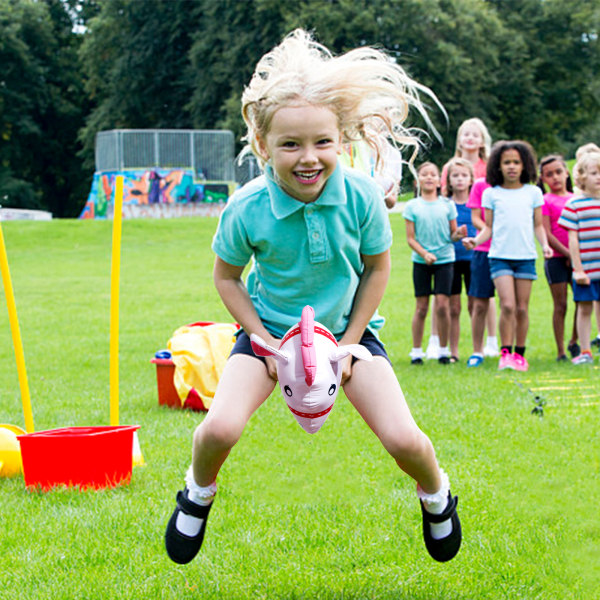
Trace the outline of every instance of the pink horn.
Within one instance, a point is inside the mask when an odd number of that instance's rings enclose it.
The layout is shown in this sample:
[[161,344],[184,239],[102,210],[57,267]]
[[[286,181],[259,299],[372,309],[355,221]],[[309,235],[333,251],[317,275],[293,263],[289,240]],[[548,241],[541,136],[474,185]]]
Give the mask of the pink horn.
[[312,385],[314,381],[316,372],[316,354],[314,344],[314,311],[312,307],[307,304],[302,311],[300,324],[301,342],[301,352],[305,374],[305,381],[308,386]]

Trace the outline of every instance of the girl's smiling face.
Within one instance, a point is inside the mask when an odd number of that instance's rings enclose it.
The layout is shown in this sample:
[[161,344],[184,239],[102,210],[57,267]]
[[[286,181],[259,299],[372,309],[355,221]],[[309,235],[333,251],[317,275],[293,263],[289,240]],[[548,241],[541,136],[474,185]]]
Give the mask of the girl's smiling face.
[[460,149],[466,152],[472,152],[477,151],[484,146],[484,141],[483,136],[478,127],[473,124],[467,124],[462,130],[458,141]]
[[541,177],[544,184],[546,184],[552,193],[558,195],[564,195],[568,192],[566,187],[567,183],[568,173],[564,165],[558,160],[552,160],[552,161],[544,165],[541,170]]
[[509,149],[502,152],[500,159],[500,168],[503,178],[503,187],[519,187],[522,185],[520,180],[523,169],[523,163],[519,152],[515,149]]
[[427,165],[418,170],[418,178],[421,195],[431,195],[436,194],[440,184],[440,177],[439,170],[433,165]]
[[286,193],[298,200],[305,203],[313,202],[318,198],[337,165],[338,155],[342,152],[341,136],[336,115],[328,107],[304,104],[279,108],[273,115],[269,131],[264,138],[259,138],[258,142],[261,153],[265,159],[269,160],[276,175],[279,184]]

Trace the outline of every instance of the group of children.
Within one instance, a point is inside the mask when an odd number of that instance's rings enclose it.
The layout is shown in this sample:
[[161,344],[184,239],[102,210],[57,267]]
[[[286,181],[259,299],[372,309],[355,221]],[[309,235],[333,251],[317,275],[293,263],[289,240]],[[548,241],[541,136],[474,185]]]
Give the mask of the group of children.
[[[535,238],[540,243],[545,261],[545,271],[554,302],[553,325],[559,361],[567,361],[564,338],[564,324],[567,307],[567,287],[572,282],[576,316],[567,348],[575,365],[592,363],[591,344],[591,325],[594,303],[600,313],[600,217],[600,149],[594,144],[585,145],[578,151],[574,173],[580,193],[574,194],[567,165],[561,155],[548,155],[541,160],[538,174],[535,152],[527,142],[516,140],[496,142],[487,155],[491,137],[482,121],[476,118],[465,121],[458,130],[456,153],[440,173],[436,165],[426,161],[417,170],[418,195],[404,209],[407,241],[412,250],[413,276],[416,304],[412,325],[413,347],[410,354],[412,364],[422,364],[425,358],[435,357],[443,364],[458,362],[459,322],[463,284],[467,293],[472,335],[473,352],[467,361],[467,367],[479,367],[493,351],[483,352],[486,320],[495,307],[489,305],[497,290],[500,306],[499,329],[501,344],[498,368],[528,371],[528,363],[525,354],[529,320],[528,312],[532,283],[537,278]],[[427,353],[421,349],[430,295],[434,295],[431,337]],[[432,339],[439,343],[431,355]]]

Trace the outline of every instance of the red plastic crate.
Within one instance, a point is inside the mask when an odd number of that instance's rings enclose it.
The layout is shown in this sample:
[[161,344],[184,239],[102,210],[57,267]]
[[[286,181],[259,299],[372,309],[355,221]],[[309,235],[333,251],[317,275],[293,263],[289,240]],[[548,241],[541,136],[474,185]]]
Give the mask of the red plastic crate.
[[113,487],[130,481],[132,470],[133,436],[139,425],[122,426],[70,427],[55,429],[18,436],[21,448],[25,483],[26,487],[40,487],[45,491],[60,485],[96,488]]

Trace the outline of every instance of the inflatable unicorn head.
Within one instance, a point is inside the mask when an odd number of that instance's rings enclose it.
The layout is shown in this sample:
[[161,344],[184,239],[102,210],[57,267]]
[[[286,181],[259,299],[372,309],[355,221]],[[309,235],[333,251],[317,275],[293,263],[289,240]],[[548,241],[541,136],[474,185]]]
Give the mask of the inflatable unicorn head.
[[309,305],[303,308],[300,322],[288,330],[281,342],[279,350],[267,345],[264,340],[255,334],[250,335],[253,351],[259,356],[272,356],[277,362],[277,373],[280,386],[288,407],[304,430],[312,434],[319,430],[327,418],[332,408],[339,389],[342,372],[340,361],[350,354],[363,360],[372,360],[372,355],[365,347],[358,344],[339,346],[330,331],[323,325],[314,321],[314,310]]

